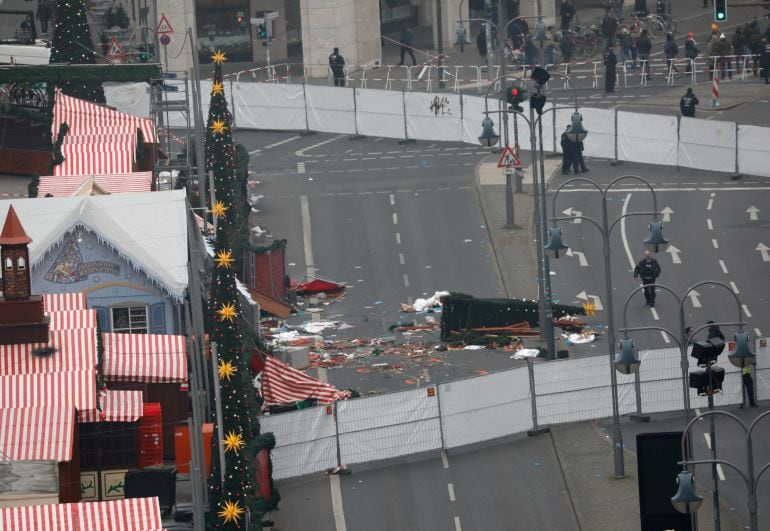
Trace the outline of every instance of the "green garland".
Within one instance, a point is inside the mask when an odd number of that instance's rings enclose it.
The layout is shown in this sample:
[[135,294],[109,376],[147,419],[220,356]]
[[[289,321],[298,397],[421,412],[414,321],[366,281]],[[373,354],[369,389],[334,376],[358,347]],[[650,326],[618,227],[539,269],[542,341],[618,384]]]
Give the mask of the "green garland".
[[62,122],[59,128],[56,140],[53,147],[53,166],[58,165],[62,163],[65,159],[61,150],[64,138],[69,130],[69,126],[66,122]]

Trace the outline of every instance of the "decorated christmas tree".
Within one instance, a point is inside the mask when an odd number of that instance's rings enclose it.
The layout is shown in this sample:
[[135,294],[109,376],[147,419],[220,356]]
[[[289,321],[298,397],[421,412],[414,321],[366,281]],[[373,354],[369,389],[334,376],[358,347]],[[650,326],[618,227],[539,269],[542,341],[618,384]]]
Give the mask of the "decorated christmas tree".
[[[91,32],[87,19],[87,12],[82,0],[55,0],[53,7],[53,35],[50,58],[50,64],[95,64],[95,58]],[[96,74],[93,81],[61,81],[58,86],[64,94],[96,103],[105,103],[105,97],[101,82]]]
[[[216,221],[215,270],[212,278],[210,304],[211,340],[217,346],[221,415],[215,422],[222,425],[223,441],[215,441],[215,448],[212,452],[212,467],[209,481],[210,499],[209,526],[219,529],[244,529],[248,510],[251,529],[260,529],[263,515],[276,506],[279,498],[276,490],[272,488],[271,473],[257,475],[255,463],[261,451],[261,462],[265,463],[264,454],[275,446],[273,434],[260,434],[257,401],[244,348],[244,341],[240,319],[241,309],[233,266],[234,262],[230,238],[232,231],[236,178],[233,142],[231,132],[231,119],[224,93],[221,68],[226,56],[219,51],[212,56],[215,71],[211,96],[206,143],[207,170],[213,171],[216,201],[211,210]],[[224,463],[219,460],[219,446],[224,446]]]

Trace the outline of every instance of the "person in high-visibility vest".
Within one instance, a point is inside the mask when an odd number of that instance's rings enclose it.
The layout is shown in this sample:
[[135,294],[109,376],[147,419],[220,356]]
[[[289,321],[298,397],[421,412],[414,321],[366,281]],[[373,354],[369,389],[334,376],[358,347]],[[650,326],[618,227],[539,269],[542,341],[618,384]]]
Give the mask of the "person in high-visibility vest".
[[752,374],[752,365],[750,364],[742,367],[742,384],[745,390],[745,394],[743,394],[742,403],[740,407],[744,408],[747,396],[751,407],[758,407],[754,393],[754,384]]

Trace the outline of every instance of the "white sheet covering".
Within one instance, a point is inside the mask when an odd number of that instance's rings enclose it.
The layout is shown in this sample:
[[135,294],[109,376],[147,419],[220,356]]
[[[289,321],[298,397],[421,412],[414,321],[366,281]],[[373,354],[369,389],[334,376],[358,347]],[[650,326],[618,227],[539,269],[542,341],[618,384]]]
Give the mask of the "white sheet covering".
[[770,176],[770,165],[767,164],[770,159],[770,142],[767,141],[770,136],[770,128],[738,124],[738,171],[743,174],[763,176],[767,177]]
[[404,93],[400,92],[364,89],[355,89],[357,113],[356,118],[359,134],[379,137],[394,138],[405,138],[406,133],[403,108],[404,104]]
[[276,130],[307,130],[304,93],[302,85],[271,84],[265,83],[240,82],[233,84],[233,98],[235,103],[237,127],[251,129]]
[[341,134],[355,134],[355,126],[353,92],[354,88],[306,85],[305,93],[306,93],[308,112],[308,126],[310,130],[336,133]]
[[736,123],[730,122],[692,118],[682,118],[680,123],[678,148],[679,154],[679,166],[714,171],[733,172],[735,169]]
[[666,116],[618,111],[618,160],[677,166],[677,118],[673,116]]
[[463,131],[461,123],[461,107],[460,96],[455,94],[404,93],[406,108],[406,114],[408,137],[412,139],[434,141],[461,141]]

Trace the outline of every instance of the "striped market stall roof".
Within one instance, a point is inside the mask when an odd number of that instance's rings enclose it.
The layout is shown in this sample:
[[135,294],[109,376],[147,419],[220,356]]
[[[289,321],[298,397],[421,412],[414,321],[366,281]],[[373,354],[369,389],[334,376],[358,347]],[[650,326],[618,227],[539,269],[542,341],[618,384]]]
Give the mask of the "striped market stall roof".
[[85,292],[80,292],[76,293],[43,294],[44,306],[44,310],[48,315],[52,312],[68,310],[82,310],[87,309],[86,296]]
[[158,497],[137,498],[99,502],[87,502],[72,504],[58,504],[0,508],[0,531],[42,531],[46,530],[67,531],[159,531],[163,529]]
[[66,144],[61,147],[62,154],[65,160],[59,165],[54,166],[54,175],[81,175],[115,173],[130,173],[133,169],[135,147],[132,142],[118,143],[93,145],[77,144]]
[[315,398],[322,404],[335,402],[335,401],[350,398],[351,394],[349,391],[341,391],[327,383],[309,376],[271,356],[266,356],[264,373],[262,379],[262,395],[267,405],[283,404]]
[[38,188],[38,197],[45,197],[49,194],[54,197],[65,197],[74,195],[81,190],[84,184],[90,179],[100,188],[108,193],[150,192],[152,183],[152,172],[133,172],[129,173],[114,173],[90,175],[62,175],[41,177]]
[[59,330],[71,330],[87,328],[95,328],[97,325],[97,314],[96,310],[66,310],[47,313],[50,320],[49,328],[54,331]]
[[44,374],[34,374],[0,375],[0,408],[51,406],[67,405],[74,407],[79,411],[97,408],[96,393],[96,370],[80,370],[74,371]]
[[0,454],[2,460],[19,461],[41,461],[50,460],[58,462],[66,462],[72,459],[75,416],[73,406],[61,405],[57,406],[11,408],[0,409]]
[[139,419],[143,414],[143,404],[142,391],[114,390],[104,390],[100,395],[101,411],[97,410],[91,410],[84,412],[80,417],[80,422],[133,422]]
[[94,327],[69,330],[50,330],[48,343],[36,343],[0,345],[0,371],[4,376],[30,374],[42,374],[96,369],[97,360],[96,329]]
[[103,333],[104,355],[104,378],[109,381],[130,381],[152,383],[184,383],[187,379],[187,366],[185,336],[175,335],[139,334]]

